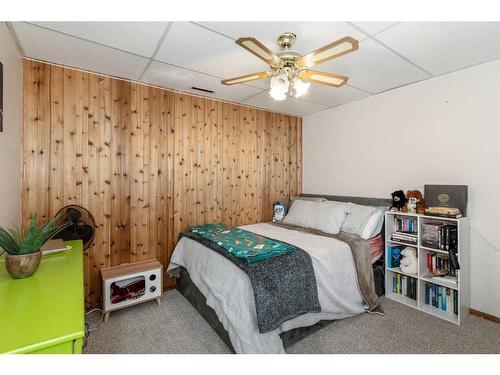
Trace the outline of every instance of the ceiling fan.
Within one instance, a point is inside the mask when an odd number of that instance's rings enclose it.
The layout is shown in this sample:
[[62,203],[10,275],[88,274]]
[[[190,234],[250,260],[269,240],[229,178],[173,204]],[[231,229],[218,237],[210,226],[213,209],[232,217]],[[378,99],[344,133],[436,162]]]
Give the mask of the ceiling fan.
[[291,32],[283,32],[277,40],[282,49],[280,52],[274,53],[256,39],[251,37],[243,37],[236,40],[237,44],[270,65],[270,70],[224,80],[220,82],[225,85],[233,85],[271,77],[269,95],[276,100],[284,100],[288,94],[297,97],[304,95],[307,91],[311,82],[336,87],[343,86],[347,82],[348,77],[336,74],[312,70],[310,68],[351,52],[358,50],[358,41],[350,37],[345,37],[305,55],[291,49],[296,39],[296,35]]

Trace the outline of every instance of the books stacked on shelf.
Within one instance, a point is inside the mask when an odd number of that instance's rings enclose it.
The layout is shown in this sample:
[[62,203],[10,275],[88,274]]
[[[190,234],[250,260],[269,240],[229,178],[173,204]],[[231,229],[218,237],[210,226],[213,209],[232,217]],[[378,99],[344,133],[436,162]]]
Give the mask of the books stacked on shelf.
[[417,233],[403,232],[397,231],[392,233],[391,239],[394,241],[402,242],[407,243],[411,245],[417,245],[418,243],[418,237]]
[[450,261],[449,256],[445,254],[440,254],[428,252],[427,255],[427,269],[430,274],[438,277],[446,275],[451,277],[455,277],[456,282],[457,270],[450,266]]
[[452,314],[458,315],[458,291],[445,287],[429,283],[425,283],[425,304],[430,305],[436,308],[446,312],[451,315]]
[[417,279],[415,278],[399,274],[394,274],[392,279],[393,283],[393,293],[400,294],[404,295],[409,298],[415,300],[417,299]]
[[411,218],[394,216],[394,230],[398,232],[412,233],[416,233],[417,231],[417,219],[415,218]]
[[403,246],[395,246],[389,245],[388,250],[388,268],[396,268],[400,266],[401,254],[402,249],[403,251]]
[[425,213],[426,215],[452,218],[460,218],[463,216],[460,210],[461,209],[456,208],[446,207],[427,207],[429,208],[425,208]]
[[422,224],[422,245],[431,248],[445,250],[456,250],[458,242],[458,230],[457,225],[451,224],[447,224],[440,222],[429,222]]

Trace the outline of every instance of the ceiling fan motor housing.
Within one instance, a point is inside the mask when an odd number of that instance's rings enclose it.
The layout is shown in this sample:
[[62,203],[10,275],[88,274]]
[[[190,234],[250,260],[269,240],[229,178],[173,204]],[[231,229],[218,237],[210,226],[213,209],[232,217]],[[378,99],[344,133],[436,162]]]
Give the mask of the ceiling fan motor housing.
[[278,43],[283,49],[287,49],[292,47],[296,39],[296,34],[295,34],[291,32],[283,32],[278,38]]

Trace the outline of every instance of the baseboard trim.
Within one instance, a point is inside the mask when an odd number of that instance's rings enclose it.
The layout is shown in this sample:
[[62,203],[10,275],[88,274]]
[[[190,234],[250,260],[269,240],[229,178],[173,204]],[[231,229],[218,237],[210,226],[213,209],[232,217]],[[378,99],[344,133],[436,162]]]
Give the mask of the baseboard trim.
[[470,310],[470,314],[473,315],[480,317],[484,319],[492,321],[500,324],[500,317],[498,317],[494,315],[482,312],[471,308]]

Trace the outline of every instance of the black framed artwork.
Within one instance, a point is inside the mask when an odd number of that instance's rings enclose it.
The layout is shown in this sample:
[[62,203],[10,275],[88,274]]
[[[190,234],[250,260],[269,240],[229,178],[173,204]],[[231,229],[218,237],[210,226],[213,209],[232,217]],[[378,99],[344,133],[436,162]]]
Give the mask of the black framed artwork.
[[3,66],[1,62],[0,63],[0,132],[3,132]]

